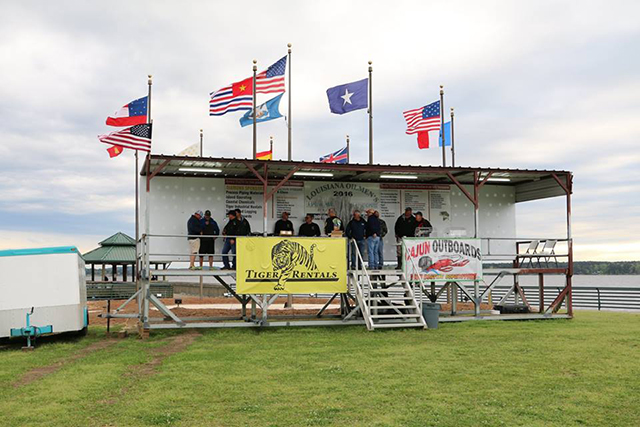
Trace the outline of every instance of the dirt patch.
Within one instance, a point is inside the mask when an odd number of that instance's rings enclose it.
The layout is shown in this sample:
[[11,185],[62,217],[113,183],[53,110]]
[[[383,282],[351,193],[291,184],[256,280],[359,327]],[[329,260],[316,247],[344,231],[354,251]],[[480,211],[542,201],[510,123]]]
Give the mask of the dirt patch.
[[84,358],[97,351],[103,350],[113,345],[119,341],[112,339],[106,339],[91,344],[84,348],[76,352],[63,360],[54,363],[50,365],[35,368],[26,372],[22,377],[13,383],[13,387],[16,388],[28,385],[46,376],[56,372],[66,365],[73,363]]
[[137,377],[155,374],[157,369],[168,356],[182,352],[202,334],[196,331],[189,331],[167,339],[167,344],[147,351],[152,356],[151,360],[141,365],[132,366],[132,369],[125,374],[128,377]]

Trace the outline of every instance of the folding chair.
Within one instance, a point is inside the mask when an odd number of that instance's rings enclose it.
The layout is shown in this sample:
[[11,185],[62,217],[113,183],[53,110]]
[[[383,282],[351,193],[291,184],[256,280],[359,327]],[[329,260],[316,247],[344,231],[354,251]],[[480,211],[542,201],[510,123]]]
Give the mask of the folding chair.
[[[537,255],[537,249],[539,245],[539,241],[537,240],[532,240],[524,254],[520,257],[524,260],[528,259],[530,268],[531,267],[533,267],[533,261],[535,257],[531,255]],[[535,259],[538,261],[538,265],[539,263],[539,259]]]
[[542,251],[539,253],[546,256],[542,257],[547,268],[549,267],[549,262],[553,259],[555,263],[556,269],[558,266],[558,261],[555,255],[555,247],[558,241],[554,240],[547,240],[544,245]]

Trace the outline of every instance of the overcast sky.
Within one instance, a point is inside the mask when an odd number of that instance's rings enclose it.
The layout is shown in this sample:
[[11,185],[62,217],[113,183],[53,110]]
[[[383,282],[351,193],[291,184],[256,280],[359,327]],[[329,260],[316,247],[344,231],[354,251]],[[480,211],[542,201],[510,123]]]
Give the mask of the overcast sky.
[[[174,154],[198,140],[199,128],[205,129],[205,156],[251,156],[251,129],[238,126],[239,113],[208,117],[208,93],[250,75],[253,58],[262,70],[286,54],[286,43],[293,43],[293,159],[313,160],[344,145],[344,135],[351,134],[353,162],[367,162],[367,118],[364,110],[340,116],[330,114],[325,92],[328,87],[365,78],[369,59],[374,67],[375,162],[439,165],[439,150],[417,150],[415,136],[406,136],[402,111],[437,100],[439,83],[445,85],[445,108],[456,107],[457,165],[573,170],[574,174],[574,232],[577,260],[640,260],[640,2],[477,1],[409,2],[370,1],[180,2],[56,2],[4,1],[0,8],[0,248],[72,244],[86,251],[117,230],[133,234],[133,155],[129,152],[111,160],[95,136],[110,130],[104,123],[106,116],[131,100],[146,95],[147,74],[154,75],[152,114],[154,121],[153,153]],[[564,198],[517,205],[519,235],[564,235]],[[275,136],[275,158],[286,158],[286,125],[283,119],[259,125],[259,149],[268,149],[268,136]]]

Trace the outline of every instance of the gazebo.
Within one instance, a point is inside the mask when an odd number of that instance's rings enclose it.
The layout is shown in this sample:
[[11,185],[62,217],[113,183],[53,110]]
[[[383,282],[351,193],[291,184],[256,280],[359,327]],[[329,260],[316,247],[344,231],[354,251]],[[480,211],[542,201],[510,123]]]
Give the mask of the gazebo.
[[135,282],[136,243],[133,238],[121,232],[119,232],[98,243],[99,247],[82,255],[86,264],[91,265],[91,281],[95,281],[95,265],[101,265],[102,269],[101,281],[106,281],[106,276],[105,267],[108,265],[112,266],[112,281],[116,281],[117,277],[117,267],[122,266],[122,278],[125,283],[128,278],[128,268],[131,267],[131,273],[130,278],[132,282]]

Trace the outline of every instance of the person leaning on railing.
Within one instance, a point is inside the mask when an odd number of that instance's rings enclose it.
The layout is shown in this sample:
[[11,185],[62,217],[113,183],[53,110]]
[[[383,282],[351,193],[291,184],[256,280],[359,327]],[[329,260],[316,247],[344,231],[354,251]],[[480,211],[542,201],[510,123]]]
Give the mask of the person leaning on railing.
[[[358,250],[361,256],[364,256],[366,228],[366,221],[361,216],[361,211],[355,210],[351,221],[347,225],[345,233],[348,238],[355,240]],[[351,251],[351,268],[355,269],[357,264],[359,269],[361,267],[361,263],[357,257],[355,251]]]
[[187,223],[187,233],[189,237],[187,237],[189,243],[190,249],[190,265],[189,269],[193,270],[197,268],[195,264],[196,255],[198,254],[200,246],[200,238],[192,236],[198,236],[202,234],[202,224],[201,220],[203,215],[201,210],[197,210],[189,219]]
[[382,269],[384,266],[384,238],[388,233],[388,228],[386,222],[380,217],[380,213],[376,210],[374,214],[379,220],[381,229],[380,240],[378,248],[378,264],[377,269]]
[[307,213],[305,217],[305,222],[300,226],[298,235],[304,237],[320,237],[321,235],[320,227],[313,221],[314,217],[313,214]]

